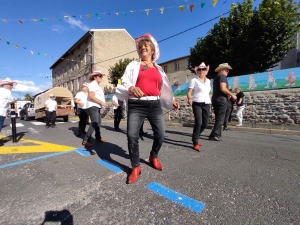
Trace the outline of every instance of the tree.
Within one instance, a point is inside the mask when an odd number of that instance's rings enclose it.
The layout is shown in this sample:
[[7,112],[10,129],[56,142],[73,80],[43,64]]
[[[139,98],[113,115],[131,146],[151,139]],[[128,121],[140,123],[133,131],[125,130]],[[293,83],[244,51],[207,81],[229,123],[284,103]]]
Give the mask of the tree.
[[208,33],[206,37],[197,39],[196,45],[190,49],[190,65],[193,67],[199,64],[203,61],[213,69],[209,71],[208,77],[213,78],[215,75],[214,69],[221,63],[227,62],[234,68],[228,75],[233,76],[262,72],[274,66],[274,64],[282,60],[289,50],[296,47],[296,35],[299,29],[299,14],[300,4],[290,0],[263,0],[259,7],[252,9],[253,0],[245,0],[241,3],[233,4],[232,5],[228,18],[221,18]]
[[33,100],[32,96],[29,96],[31,95],[27,93],[26,95],[25,93],[25,100],[28,101],[32,101]]
[[118,78],[119,80],[123,75],[125,71],[126,67],[130,62],[136,60],[134,59],[124,58],[126,59],[121,59],[113,66],[109,68],[108,73],[108,78],[109,82],[115,86],[117,86],[118,82]]

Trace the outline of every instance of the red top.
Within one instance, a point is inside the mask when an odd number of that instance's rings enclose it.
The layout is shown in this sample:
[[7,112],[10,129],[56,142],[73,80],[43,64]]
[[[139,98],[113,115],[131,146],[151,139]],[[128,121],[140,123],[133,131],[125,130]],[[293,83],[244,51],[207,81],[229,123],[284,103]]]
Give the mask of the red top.
[[145,66],[141,64],[140,67],[138,78],[135,86],[140,88],[141,90],[144,94],[144,96],[160,96],[160,90],[162,82],[162,78],[160,73],[157,68],[148,67],[146,70],[142,71],[142,68]]

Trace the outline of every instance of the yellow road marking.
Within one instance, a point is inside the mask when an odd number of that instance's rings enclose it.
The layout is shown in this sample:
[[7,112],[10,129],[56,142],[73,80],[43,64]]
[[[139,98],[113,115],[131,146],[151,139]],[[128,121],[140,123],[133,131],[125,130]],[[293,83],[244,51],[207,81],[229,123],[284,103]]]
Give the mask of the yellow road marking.
[[[5,146],[5,142],[4,145],[0,147],[0,155],[3,154],[12,154],[31,153],[54,152],[61,152],[68,151],[76,149],[75,147],[55,144],[33,140],[29,140],[24,137],[21,138],[23,139],[18,142],[20,145],[9,146]],[[5,138],[5,136],[0,136],[0,140]],[[23,145],[21,144],[27,144],[25,145],[21,146]]]

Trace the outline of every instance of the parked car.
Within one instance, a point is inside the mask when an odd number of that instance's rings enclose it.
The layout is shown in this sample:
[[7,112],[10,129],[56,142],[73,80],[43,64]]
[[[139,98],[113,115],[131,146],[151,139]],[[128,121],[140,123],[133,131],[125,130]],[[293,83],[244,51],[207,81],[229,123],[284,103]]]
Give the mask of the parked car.
[[21,109],[19,112],[19,116],[21,120],[29,120],[31,118],[35,118],[36,115],[34,105],[33,103],[26,103]]

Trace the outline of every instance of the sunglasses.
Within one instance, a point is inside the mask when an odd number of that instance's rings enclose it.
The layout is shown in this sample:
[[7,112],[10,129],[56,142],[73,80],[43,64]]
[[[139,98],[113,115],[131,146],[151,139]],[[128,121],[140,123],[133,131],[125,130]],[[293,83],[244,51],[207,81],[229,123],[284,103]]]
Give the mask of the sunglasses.
[[101,75],[95,75],[96,77],[103,78],[103,76]]
[[198,68],[197,71],[206,71],[208,69],[204,68]]

